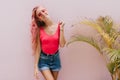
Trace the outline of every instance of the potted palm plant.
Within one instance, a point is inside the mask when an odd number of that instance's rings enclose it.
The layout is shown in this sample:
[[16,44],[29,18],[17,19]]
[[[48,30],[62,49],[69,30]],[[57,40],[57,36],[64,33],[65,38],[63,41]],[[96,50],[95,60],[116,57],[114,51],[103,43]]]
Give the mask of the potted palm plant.
[[[99,17],[95,20],[89,19],[85,19],[79,22],[78,24],[83,24],[91,27],[95,29],[97,32],[98,34],[96,35],[100,37],[99,38],[98,40],[96,37],[91,36],[89,37],[79,34],[71,36],[71,37],[67,44],[68,45],[74,42],[79,41],[85,42],[91,45],[97,49],[100,53],[102,53],[103,56],[106,56],[107,59],[105,59],[107,63],[106,65],[111,75],[112,80],[120,80],[120,32],[118,28],[120,27],[116,25],[115,25],[111,17],[109,16],[104,16],[106,17],[101,16]],[[72,26],[77,26],[75,25],[74,25]]]

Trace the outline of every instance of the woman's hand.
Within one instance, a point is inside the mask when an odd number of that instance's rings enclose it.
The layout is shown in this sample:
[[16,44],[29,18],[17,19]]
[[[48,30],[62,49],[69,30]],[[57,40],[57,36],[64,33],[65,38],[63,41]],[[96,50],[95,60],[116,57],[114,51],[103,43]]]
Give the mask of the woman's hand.
[[39,73],[38,67],[35,67],[34,70],[34,77],[38,80],[39,78],[38,72]]
[[61,21],[59,22],[60,26],[60,30],[64,30],[64,27],[65,23]]
[[64,27],[65,23],[61,21],[60,23],[59,21],[60,29],[60,39],[59,42],[60,40],[59,44],[60,42],[60,47],[64,47],[66,42],[64,35]]

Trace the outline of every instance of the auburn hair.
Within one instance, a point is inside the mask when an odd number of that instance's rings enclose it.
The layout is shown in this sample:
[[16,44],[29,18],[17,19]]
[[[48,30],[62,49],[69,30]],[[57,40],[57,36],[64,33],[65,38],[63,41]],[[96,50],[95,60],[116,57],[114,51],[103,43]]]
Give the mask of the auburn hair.
[[40,51],[40,47],[39,34],[39,26],[41,25],[38,25],[38,19],[36,15],[36,12],[38,8],[38,6],[34,8],[33,8],[32,12],[31,21],[31,39],[33,52],[33,55]]

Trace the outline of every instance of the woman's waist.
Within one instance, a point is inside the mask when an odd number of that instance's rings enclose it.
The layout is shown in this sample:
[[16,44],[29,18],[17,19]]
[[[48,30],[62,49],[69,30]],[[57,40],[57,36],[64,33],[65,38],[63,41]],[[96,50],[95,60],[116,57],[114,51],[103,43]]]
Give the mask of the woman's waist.
[[59,50],[56,51],[52,53],[44,52],[46,51],[41,50],[41,54],[42,54],[46,56],[53,56],[59,53]]

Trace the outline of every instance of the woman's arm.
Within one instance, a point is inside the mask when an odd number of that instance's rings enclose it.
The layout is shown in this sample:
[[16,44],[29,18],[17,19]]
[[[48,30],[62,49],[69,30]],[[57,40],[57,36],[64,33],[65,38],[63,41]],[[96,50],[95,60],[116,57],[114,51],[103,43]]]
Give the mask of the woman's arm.
[[35,79],[39,79],[38,75],[39,71],[38,66],[40,55],[41,51],[40,42],[39,36],[39,32],[38,30],[37,40],[36,38],[37,41],[36,42],[37,44],[34,57],[35,61],[34,59],[35,63],[34,61],[34,76],[37,78]]
[[40,56],[40,51],[37,50],[34,56],[35,61],[34,59],[35,62],[34,63],[34,68],[38,68],[38,64]]
[[66,42],[64,34],[64,25],[66,25],[62,22],[60,22],[60,47],[64,47]]
[[36,41],[37,39],[36,43],[37,42],[35,53],[34,57],[35,59],[34,67],[38,67],[38,63],[39,61],[41,48],[40,45],[39,33],[39,29],[38,32],[37,37]]

